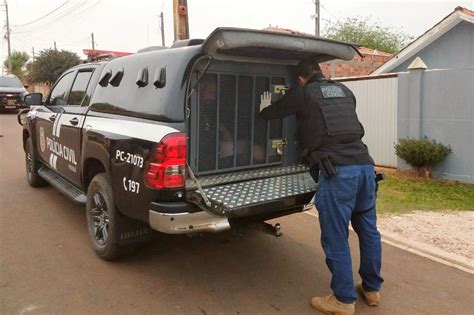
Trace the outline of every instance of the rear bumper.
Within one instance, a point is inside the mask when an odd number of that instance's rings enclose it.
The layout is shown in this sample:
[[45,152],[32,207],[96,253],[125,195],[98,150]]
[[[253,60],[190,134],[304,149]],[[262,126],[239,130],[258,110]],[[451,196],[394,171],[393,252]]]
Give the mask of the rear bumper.
[[309,210],[308,206],[312,197],[312,193],[308,193],[297,196],[295,196],[269,202],[262,202],[230,211],[221,216],[212,214],[206,211],[199,209],[196,205],[186,202],[151,202],[149,212],[149,224],[151,228],[157,231],[168,234],[186,234],[202,232],[218,232],[230,229],[231,227],[230,221],[234,222],[243,220],[258,221],[263,221],[304,211]]
[[183,234],[203,232],[218,232],[230,229],[230,225],[228,219],[225,217],[214,216],[204,211],[192,212],[169,213],[150,210],[149,213],[149,223],[151,228],[157,231],[169,234]]

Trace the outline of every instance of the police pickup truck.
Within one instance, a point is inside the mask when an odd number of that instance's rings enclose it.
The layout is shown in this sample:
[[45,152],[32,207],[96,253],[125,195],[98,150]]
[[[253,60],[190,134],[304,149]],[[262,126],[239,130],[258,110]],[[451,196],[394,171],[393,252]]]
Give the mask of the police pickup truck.
[[74,201],[85,205],[89,235],[95,252],[103,259],[114,259],[151,235],[151,229],[170,234],[223,231],[241,222],[258,222],[302,211],[312,198],[316,187],[305,166],[300,163],[295,117],[266,121],[259,117],[259,96],[269,89],[277,96],[294,83],[293,67],[302,59],[311,58],[318,62],[336,59],[350,60],[358,50],[350,44],[314,37],[235,28],[218,28],[205,40],[194,39],[176,42],[172,47],[143,52],[105,62],[82,64],[66,71],[55,84],[44,102],[42,94],[34,93],[24,97],[31,110],[20,114],[19,120],[23,127],[23,144],[26,155],[26,170],[28,183],[35,188],[49,183]]

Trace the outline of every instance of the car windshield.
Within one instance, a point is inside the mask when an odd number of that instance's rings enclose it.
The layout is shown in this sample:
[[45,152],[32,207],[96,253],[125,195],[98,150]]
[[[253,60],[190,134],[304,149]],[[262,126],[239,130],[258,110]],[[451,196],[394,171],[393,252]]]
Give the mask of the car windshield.
[[23,85],[19,79],[15,77],[0,77],[0,87],[10,87],[19,88],[23,87]]

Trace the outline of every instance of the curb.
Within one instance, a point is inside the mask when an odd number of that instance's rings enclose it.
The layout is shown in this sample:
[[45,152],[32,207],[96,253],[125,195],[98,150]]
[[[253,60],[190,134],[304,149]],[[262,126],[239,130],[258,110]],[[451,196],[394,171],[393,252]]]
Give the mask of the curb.
[[463,256],[447,252],[432,245],[410,240],[397,234],[379,229],[379,230],[382,235],[382,241],[385,243],[421,256],[458,269],[471,274],[474,274],[474,260],[468,258]]
[[[429,259],[474,275],[474,260],[467,258],[463,256],[450,253],[431,245],[411,240],[394,233],[379,229],[382,237],[382,242],[387,244]],[[307,211],[303,212],[311,216],[318,217],[317,214]],[[349,226],[350,231],[354,230]]]

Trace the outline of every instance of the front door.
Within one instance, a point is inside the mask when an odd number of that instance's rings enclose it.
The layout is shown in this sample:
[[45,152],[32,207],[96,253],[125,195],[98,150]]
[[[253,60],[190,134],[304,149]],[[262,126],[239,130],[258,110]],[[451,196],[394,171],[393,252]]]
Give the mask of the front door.
[[59,148],[58,148],[56,136],[57,125],[61,116],[62,110],[62,106],[66,104],[68,95],[74,76],[74,72],[71,71],[64,74],[56,83],[51,91],[49,96],[44,105],[35,107],[33,111],[36,118],[35,129],[37,137],[36,140],[37,151],[42,162],[53,170],[57,170],[57,163]]

